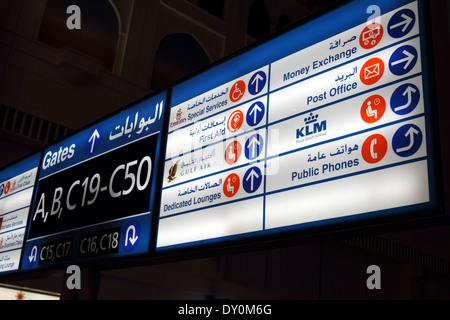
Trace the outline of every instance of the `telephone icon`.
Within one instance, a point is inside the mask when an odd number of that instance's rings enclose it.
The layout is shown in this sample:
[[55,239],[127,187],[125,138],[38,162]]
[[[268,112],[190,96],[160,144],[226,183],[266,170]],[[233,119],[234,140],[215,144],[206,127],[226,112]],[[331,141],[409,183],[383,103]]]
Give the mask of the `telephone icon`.
[[375,138],[371,141],[370,148],[371,157],[375,160],[379,157],[378,156],[374,149],[374,148],[377,143],[377,138]]
[[388,144],[386,139],[383,135],[379,134],[375,134],[368,137],[363,144],[361,153],[363,158],[367,163],[374,164],[382,161],[386,154],[388,149]]

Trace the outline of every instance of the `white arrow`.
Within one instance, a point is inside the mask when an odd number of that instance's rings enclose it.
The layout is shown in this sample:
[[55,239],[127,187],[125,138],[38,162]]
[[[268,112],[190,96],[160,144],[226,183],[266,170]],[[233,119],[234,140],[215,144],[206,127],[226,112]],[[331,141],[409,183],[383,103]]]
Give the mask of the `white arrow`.
[[416,92],[417,90],[410,86],[409,85],[405,91],[404,90],[403,96],[409,95],[408,96],[408,100],[406,104],[405,105],[394,108],[394,112],[396,112],[407,108],[411,105],[412,101],[412,94]]
[[253,191],[253,185],[255,177],[257,180],[259,177],[258,173],[255,172],[253,168],[247,177],[246,180],[247,182],[250,178],[250,191]]
[[252,150],[252,158],[254,158],[256,157],[256,153],[257,149],[260,144],[259,140],[254,136],[250,142],[249,144],[249,148],[253,149]]
[[405,137],[408,137],[409,135],[410,141],[410,142],[408,146],[401,148],[397,149],[396,152],[399,153],[410,150],[413,147],[414,143],[414,136],[415,134],[419,134],[419,131],[412,127],[410,127],[410,129],[406,132]]
[[90,144],[91,142],[91,149],[90,153],[93,153],[93,151],[96,139],[100,138],[100,134],[98,132],[96,128],[95,130],[88,141]]
[[403,68],[405,71],[414,59],[416,55],[412,54],[406,50],[403,50],[402,54],[406,55],[406,57],[402,59],[396,61],[391,64],[392,66],[406,62],[404,66],[403,67]]
[[252,109],[249,114],[251,115],[254,114],[254,123],[258,122],[257,121],[258,112],[262,112],[263,111],[262,108],[259,107],[257,103],[255,103]]
[[28,257],[30,264],[33,261],[35,261],[37,256],[37,250],[38,250],[37,246],[34,246],[31,251],[31,253],[29,257]]
[[409,16],[404,14],[401,14],[401,16],[404,20],[396,24],[391,26],[390,28],[391,30],[399,27],[403,25],[404,25],[402,32],[404,33],[413,20],[414,19]]
[[[138,236],[136,234],[136,230],[134,225],[130,225],[127,230],[126,232],[125,247],[127,246],[128,242],[129,239],[131,243],[131,245],[134,245],[138,238]],[[131,229],[133,231],[132,235],[133,233],[132,237],[129,237],[129,233]]]
[[258,89],[259,81],[261,81],[265,79],[258,73],[257,73],[254,79],[251,83],[251,85],[254,85],[256,82],[255,88],[255,92],[258,92]]

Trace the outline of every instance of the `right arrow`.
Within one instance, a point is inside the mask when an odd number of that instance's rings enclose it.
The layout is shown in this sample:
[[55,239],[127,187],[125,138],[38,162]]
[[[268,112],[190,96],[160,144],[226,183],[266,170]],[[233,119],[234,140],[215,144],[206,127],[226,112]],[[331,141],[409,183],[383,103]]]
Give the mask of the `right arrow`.
[[404,20],[394,25],[390,26],[390,28],[391,30],[399,27],[403,25],[403,26],[402,33],[403,31],[403,34],[412,22],[413,20],[414,19],[405,14],[401,14],[401,16]]
[[391,63],[392,66],[400,64],[406,62],[404,66],[403,67],[404,70],[406,70],[412,62],[414,60],[415,56],[416,55],[412,54],[406,50],[403,50],[402,53],[407,56],[406,57],[402,59],[395,61]]

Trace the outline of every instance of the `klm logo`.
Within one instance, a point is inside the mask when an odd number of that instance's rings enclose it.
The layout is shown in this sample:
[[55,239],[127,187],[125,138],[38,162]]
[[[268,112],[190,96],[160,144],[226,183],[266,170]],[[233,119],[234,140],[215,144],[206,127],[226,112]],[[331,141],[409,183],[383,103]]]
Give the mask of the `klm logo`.
[[326,120],[319,122],[318,121],[318,114],[314,115],[313,113],[310,113],[309,117],[308,117],[304,119],[305,125],[296,131],[296,139],[309,136],[312,135],[318,134],[327,130],[327,125]]

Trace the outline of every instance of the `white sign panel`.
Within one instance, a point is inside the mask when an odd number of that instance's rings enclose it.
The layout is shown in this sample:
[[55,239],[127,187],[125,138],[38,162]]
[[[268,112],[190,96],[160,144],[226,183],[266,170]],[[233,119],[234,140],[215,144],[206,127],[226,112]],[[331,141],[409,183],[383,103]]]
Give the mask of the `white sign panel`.
[[37,154],[1,171],[0,172],[0,274],[10,272],[17,271],[19,267],[22,249],[24,242],[30,206],[33,198],[33,192],[37,174],[37,168],[41,154]]
[[[434,202],[430,187],[431,157],[429,112],[425,58],[422,48],[424,41],[421,31],[421,2],[404,1],[354,1],[210,69],[173,89],[156,250],[162,250],[255,236],[307,227],[309,223],[327,224],[354,219],[357,215],[371,217],[428,205]],[[371,5],[378,5],[382,15],[371,21],[365,10]]]

